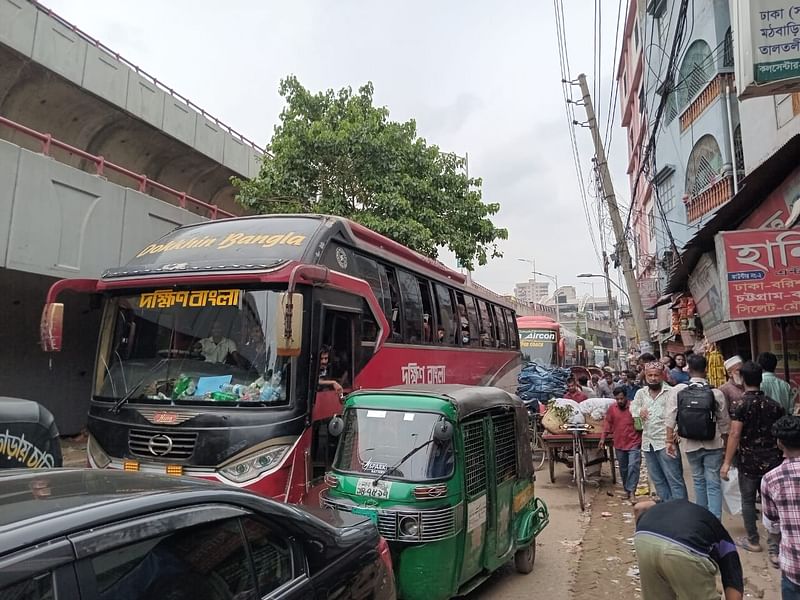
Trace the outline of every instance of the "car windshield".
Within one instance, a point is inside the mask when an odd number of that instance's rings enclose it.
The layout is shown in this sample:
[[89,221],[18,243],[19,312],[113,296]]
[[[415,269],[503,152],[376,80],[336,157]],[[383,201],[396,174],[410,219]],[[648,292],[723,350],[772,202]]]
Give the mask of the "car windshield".
[[147,291],[112,298],[104,319],[94,397],[109,400],[127,397],[138,402],[185,404],[227,403],[234,405],[287,405],[290,359],[277,355],[275,331],[279,292],[265,290],[233,289]]
[[454,463],[453,439],[443,442],[433,439],[434,425],[444,418],[442,414],[388,410],[362,409],[347,409],[345,416],[345,427],[339,443],[334,465],[337,470],[377,476],[383,474],[415,449],[420,448],[406,459],[396,470],[386,473],[386,478],[413,481],[424,481],[446,478],[452,474]]

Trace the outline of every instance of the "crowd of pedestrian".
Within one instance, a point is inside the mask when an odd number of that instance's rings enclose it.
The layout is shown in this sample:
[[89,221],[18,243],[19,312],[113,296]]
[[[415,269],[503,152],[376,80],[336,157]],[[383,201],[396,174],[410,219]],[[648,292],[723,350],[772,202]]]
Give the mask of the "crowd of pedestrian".
[[[791,386],[775,374],[777,356],[764,352],[751,362],[734,355],[724,362],[728,380],[717,389],[710,385],[706,376],[707,362],[703,355],[691,353],[657,358],[651,354],[642,354],[635,369],[615,373],[609,370],[592,382],[574,381],[575,396],[613,397],[615,402],[608,411],[601,444],[613,437],[624,493],[635,504],[636,526],[635,545],[640,568],[643,599],[719,599],[715,578],[720,573],[726,600],[742,599],[744,578],[737,548],[750,552],[763,552],[758,524],[760,512],[770,564],[781,571],[781,587],[783,600],[800,600],[800,418]],[[734,540],[722,525],[723,491],[736,474],[746,537]],[[655,493],[650,501],[635,503],[640,464],[643,458]],[[684,478],[683,463],[690,469],[693,488],[691,503]]]

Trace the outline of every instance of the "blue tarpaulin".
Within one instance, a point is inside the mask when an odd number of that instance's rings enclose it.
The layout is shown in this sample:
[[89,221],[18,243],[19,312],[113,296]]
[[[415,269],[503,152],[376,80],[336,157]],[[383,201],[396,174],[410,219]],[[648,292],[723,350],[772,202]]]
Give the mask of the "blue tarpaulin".
[[517,395],[524,401],[536,400],[543,401],[563,397],[567,390],[566,382],[571,373],[569,368],[549,367],[530,361],[521,371],[518,377]]

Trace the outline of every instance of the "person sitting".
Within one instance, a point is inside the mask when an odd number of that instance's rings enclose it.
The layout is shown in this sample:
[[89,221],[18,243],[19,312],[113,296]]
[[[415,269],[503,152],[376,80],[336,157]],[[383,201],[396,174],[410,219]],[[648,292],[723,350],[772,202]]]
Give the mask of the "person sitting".
[[322,389],[330,387],[335,391],[339,393],[343,393],[343,386],[333,377],[332,370],[332,366],[330,362],[331,354],[331,346],[325,345],[320,349],[318,384],[318,389]]
[[195,348],[204,358],[207,362],[220,363],[225,363],[232,358],[235,360],[238,353],[236,343],[232,340],[223,336],[223,325],[215,320],[211,327],[211,335],[198,341]]
[[246,339],[242,342],[240,355],[242,359],[240,366],[246,369],[254,369],[260,372],[264,371],[266,367],[266,345],[263,330],[259,324],[252,324],[248,330]]
[[589,398],[581,389],[578,385],[574,377],[567,378],[567,391],[564,395],[564,398],[576,401],[577,402],[581,402]]

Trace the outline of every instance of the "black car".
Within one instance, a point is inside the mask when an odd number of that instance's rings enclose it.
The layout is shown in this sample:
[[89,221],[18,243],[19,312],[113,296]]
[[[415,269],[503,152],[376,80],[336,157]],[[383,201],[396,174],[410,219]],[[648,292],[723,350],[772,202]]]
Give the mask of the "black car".
[[232,488],[190,479],[147,474],[94,470],[12,470],[0,472],[0,600],[231,600],[284,599],[393,600],[395,596],[392,568],[387,543],[379,536],[374,525],[360,517],[281,504]]

